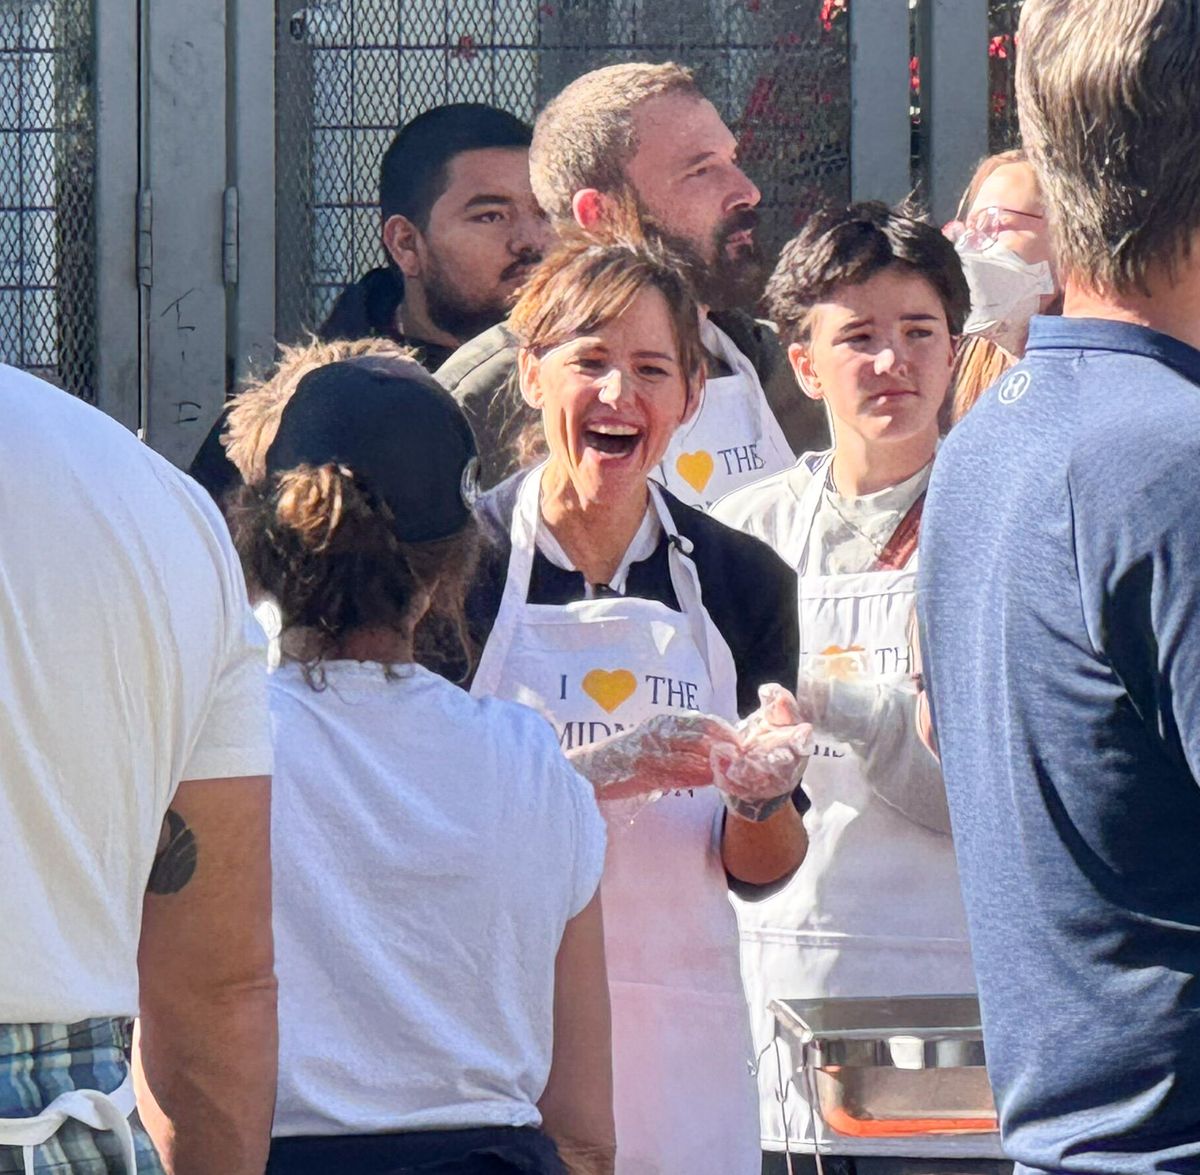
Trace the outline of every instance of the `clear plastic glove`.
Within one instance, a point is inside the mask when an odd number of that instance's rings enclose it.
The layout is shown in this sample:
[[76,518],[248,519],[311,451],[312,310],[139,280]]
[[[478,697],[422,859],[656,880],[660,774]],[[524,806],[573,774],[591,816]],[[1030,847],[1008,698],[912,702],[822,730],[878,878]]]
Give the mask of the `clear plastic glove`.
[[809,657],[800,674],[796,694],[798,709],[822,737],[846,744],[859,756],[861,773],[877,796],[912,821],[943,836],[950,834],[949,813],[938,760],[917,738],[918,680],[914,674],[877,675],[868,671],[865,661],[853,653]]
[[864,719],[869,719],[875,699],[874,687],[878,680],[871,672],[864,652],[856,648],[808,656],[801,665],[795,695],[799,711],[818,731],[844,741],[863,730]]
[[672,712],[655,715],[637,726],[567,754],[575,769],[592,783],[600,799],[654,798],[667,791],[702,788],[713,784],[712,755],[726,749],[735,757],[739,752],[739,736],[734,727],[718,718],[692,712]]
[[738,745],[715,744],[709,753],[713,781],[720,791],[728,810],[744,819],[759,823],[768,819],[788,803],[803,774],[812,746],[812,726],[804,721],[795,697],[780,685],[768,684],[759,688],[760,708],[737,726]]

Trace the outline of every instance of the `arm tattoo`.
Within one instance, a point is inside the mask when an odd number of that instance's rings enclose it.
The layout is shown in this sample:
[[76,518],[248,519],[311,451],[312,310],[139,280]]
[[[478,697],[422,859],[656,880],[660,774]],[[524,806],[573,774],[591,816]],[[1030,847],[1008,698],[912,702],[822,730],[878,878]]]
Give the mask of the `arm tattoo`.
[[197,861],[198,847],[195,835],[181,816],[172,809],[168,809],[160,835],[159,842],[148,883],[148,892],[163,895],[178,893],[189,883],[195,871]]

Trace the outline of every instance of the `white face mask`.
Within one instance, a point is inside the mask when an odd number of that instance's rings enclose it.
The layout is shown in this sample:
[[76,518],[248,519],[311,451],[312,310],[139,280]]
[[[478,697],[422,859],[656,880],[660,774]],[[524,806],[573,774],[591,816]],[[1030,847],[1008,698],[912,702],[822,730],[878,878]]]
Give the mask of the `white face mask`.
[[1023,348],[1030,319],[1038,312],[1041,297],[1055,293],[1055,284],[1048,261],[1029,263],[996,241],[981,249],[956,245],[970,291],[972,308],[963,330],[964,335],[981,335],[997,343],[1016,356]]

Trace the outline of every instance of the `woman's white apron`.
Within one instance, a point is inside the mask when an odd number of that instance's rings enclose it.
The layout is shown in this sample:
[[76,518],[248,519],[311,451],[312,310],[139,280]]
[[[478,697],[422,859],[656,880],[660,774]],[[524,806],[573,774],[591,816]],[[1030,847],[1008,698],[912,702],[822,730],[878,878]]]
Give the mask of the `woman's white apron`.
[[[824,739],[816,730],[817,745],[803,780],[813,805],[805,818],[810,843],[804,863],[783,890],[759,902],[735,901],[741,930],[743,967],[760,1064],[759,1077],[763,1140],[771,1149],[782,1149],[786,1137],[796,1149],[813,1150],[814,1124],[807,1105],[773,1047],[774,1022],[766,1007],[772,999],[962,993],[976,990],[952,840],[917,825],[874,796],[850,747]],[[786,551],[798,555],[800,660],[834,650],[860,650],[855,659],[864,673],[884,674],[912,668],[909,621],[915,601],[916,555],[903,570],[827,575],[807,572],[808,542],[820,504],[829,457],[819,463],[797,506]],[[897,1140],[831,1137],[817,1122],[815,1129],[822,1150],[856,1155],[903,1154],[915,1157],[996,1153],[991,1137],[927,1136]]]
[[[754,1175],[759,1163],[749,1032],[737,958],[737,929],[719,853],[721,802],[713,789],[665,796],[638,809],[634,803],[608,805],[609,846],[602,888],[613,1024],[614,1083],[619,1175]],[[472,694],[516,700],[538,709],[553,721],[564,750],[590,743],[666,710],[696,710],[736,721],[736,674],[730,650],[704,610],[694,564],[682,552],[688,541],[673,537],[668,560],[681,612],[654,601],[625,598],[593,599],[554,607],[527,603],[539,515],[541,468],[529,472],[520,486],[511,529],[512,549],[502,603],[475,677]],[[651,501],[668,536],[676,533],[658,488],[651,484]]]
[[670,492],[688,504],[706,509],[726,493],[791,467],[796,459],[769,405],[754,366],[723,331],[706,318],[701,323],[701,337],[705,347],[724,361],[733,374],[708,380],[696,418],[679,429],[668,446],[657,475]]

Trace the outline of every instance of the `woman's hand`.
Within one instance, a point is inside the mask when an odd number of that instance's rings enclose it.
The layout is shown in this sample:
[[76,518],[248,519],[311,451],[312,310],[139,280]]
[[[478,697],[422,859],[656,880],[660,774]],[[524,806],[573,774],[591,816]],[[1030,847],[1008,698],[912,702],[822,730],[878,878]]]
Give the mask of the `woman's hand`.
[[794,697],[780,686],[768,685],[760,691],[761,708],[736,727],[718,718],[688,711],[658,714],[636,727],[569,753],[571,764],[593,784],[600,799],[609,800],[656,796],[667,791],[719,786],[730,808],[748,819],[766,819],[779,804],[757,816],[780,796],[789,796],[801,777],[809,747],[811,728],[801,721]]
[[656,715],[637,726],[585,747],[569,752],[568,756],[573,766],[593,784],[599,797],[606,800],[653,796],[672,790],[695,789],[713,784],[711,757],[715,750],[727,748],[736,754],[739,736],[731,725],[717,718],[693,712],[671,712]]
[[724,745],[714,745],[711,751],[711,764],[714,782],[720,791],[727,808],[736,815],[756,823],[767,820],[789,801],[803,774],[812,747],[812,727],[803,720],[795,697],[780,685],[768,684],[759,688],[760,708],[737,726],[738,744],[732,754]]

